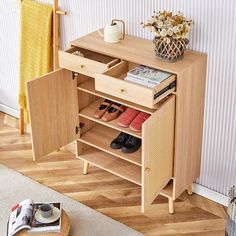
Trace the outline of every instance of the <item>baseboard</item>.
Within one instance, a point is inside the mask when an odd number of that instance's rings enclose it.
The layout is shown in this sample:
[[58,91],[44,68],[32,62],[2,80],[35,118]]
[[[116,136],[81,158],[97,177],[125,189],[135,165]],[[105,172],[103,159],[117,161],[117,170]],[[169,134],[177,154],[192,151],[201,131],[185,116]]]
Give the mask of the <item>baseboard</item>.
[[224,195],[209,189],[205,187],[195,183],[193,185],[193,192],[195,192],[195,193],[211,200],[225,206],[228,206],[228,197]]
[[17,118],[19,118],[19,111],[14,109],[2,104],[0,104],[0,112],[2,112]]
[[[1,119],[3,123],[9,126],[19,129],[19,111],[15,110],[4,105],[0,104],[0,109]],[[30,133],[30,126],[29,124],[25,124],[24,127],[24,132],[26,133]]]

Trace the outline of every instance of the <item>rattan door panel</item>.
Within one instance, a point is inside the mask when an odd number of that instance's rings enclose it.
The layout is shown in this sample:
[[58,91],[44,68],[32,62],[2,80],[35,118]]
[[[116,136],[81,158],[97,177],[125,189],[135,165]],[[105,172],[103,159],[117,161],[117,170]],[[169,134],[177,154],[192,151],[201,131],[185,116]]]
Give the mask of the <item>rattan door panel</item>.
[[161,107],[143,124],[143,132],[142,136],[143,140],[142,159],[142,210],[144,211],[153,201],[169,181],[172,177],[173,165],[174,134],[175,102],[175,96],[171,95],[167,101],[165,101]]

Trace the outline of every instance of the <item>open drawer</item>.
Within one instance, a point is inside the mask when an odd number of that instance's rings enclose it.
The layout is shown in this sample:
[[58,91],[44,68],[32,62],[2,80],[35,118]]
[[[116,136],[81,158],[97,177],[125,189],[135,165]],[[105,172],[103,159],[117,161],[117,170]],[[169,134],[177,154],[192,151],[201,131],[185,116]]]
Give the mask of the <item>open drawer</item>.
[[[109,69],[111,67],[116,64],[120,61],[119,59],[91,51],[77,47],[72,47],[64,51],[59,51],[59,65],[62,69],[63,68],[83,74],[89,76],[93,77],[95,72],[96,73],[103,73]],[[78,54],[79,51],[79,56]]]
[[113,95],[126,100],[151,108],[156,108],[155,104],[162,99],[167,96],[172,92],[175,91],[176,83],[176,75],[172,75],[168,78],[163,81],[159,84],[152,88],[141,85],[124,80],[126,76],[128,71],[139,65],[129,62],[125,61],[121,61],[116,65],[111,68],[107,71],[103,73],[95,73],[95,89],[102,92]]

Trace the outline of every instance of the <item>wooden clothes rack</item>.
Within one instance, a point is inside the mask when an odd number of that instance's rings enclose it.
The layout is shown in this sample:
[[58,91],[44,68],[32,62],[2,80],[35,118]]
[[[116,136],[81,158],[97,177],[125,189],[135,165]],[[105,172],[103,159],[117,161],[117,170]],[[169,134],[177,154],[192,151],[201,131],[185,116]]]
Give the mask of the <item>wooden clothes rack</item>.
[[[59,10],[58,5],[58,0],[54,0],[53,5],[53,70],[55,70],[59,68],[59,60],[58,56],[59,46],[59,15],[65,15],[68,13],[65,11]],[[20,134],[24,134],[24,124],[25,126],[24,117],[24,110],[20,108],[20,119],[19,126]],[[24,0],[20,0],[20,4],[22,1]]]

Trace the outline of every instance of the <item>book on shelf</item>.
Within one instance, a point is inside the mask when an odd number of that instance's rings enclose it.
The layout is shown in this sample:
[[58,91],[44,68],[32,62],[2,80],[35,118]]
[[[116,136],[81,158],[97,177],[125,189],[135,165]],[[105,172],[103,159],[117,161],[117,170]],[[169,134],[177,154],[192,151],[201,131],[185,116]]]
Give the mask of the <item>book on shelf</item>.
[[125,80],[140,84],[146,86],[150,87],[154,87],[159,84],[163,81],[168,78],[172,75],[171,73],[148,67],[147,66],[139,65],[128,72],[126,77]]
[[147,79],[143,79],[137,78],[130,76],[126,76],[124,80],[134,83],[142,85],[148,87],[153,88],[158,84],[160,84]]
[[10,236],[14,235],[21,230],[26,229],[27,229],[29,233],[33,233],[36,232],[40,233],[51,232],[56,232],[54,233],[60,232],[61,228],[61,203],[46,203],[52,205],[54,209],[55,208],[60,211],[60,216],[58,219],[51,223],[42,223],[36,220],[35,216],[41,205],[45,203],[35,203],[30,199],[25,199],[19,203],[11,209],[10,217],[8,223],[8,231],[7,235]]

